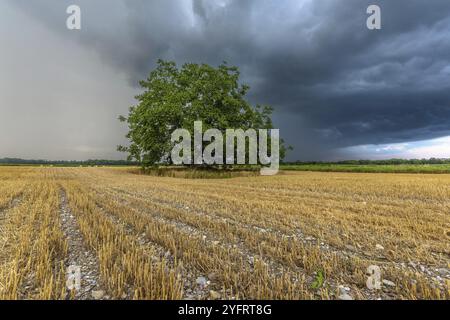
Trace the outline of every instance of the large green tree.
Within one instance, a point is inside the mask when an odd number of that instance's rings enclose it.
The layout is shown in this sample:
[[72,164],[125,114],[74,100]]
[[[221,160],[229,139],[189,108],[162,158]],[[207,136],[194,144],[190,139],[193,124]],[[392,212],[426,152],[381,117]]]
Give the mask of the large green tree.
[[[171,163],[170,152],[173,146],[171,135],[174,130],[180,128],[188,129],[193,135],[194,129],[194,121],[202,121],[204,131],[210,128],[220,129],[223,133],[229,128],[246,130],[250,128],[259,129],[273,129],[271,118],[272,108],[268,106],[258,106],[253,107],[244,99],[250,87],[239,83],[240,74],[238,68],[229,66],[225,63],[216,68],[205,64],[198,64],[188,63],[177,69],[175,62],[159,60],[156,68],[149,75],[148,79],[140,82],[144,92],[137,96],[138,105],[130,107],[128,117],[120,116],[120,120],[128,123],[129,129],[127,136],[130,142],[129,147],[119,146],[117,150],[129,153],[128,160],[137,160],[145,167],[164,162]],[[285,149],[282,145],[281,156],[284,156]]]

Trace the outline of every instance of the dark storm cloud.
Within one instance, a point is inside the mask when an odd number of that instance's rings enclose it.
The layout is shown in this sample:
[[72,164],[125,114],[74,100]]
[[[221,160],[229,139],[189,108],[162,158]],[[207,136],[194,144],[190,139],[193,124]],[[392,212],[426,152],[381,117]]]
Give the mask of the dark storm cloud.
[[[289,0],[279,1],[257,0],[169,0],[64,1],[46,0],[35,1],[15,0],[11,2],[60,35],[74,39],[87,48],[95,50],[104,61],[126,75],[133,85],[147,76],[158,58],[172,59],[180,63],[193,61],[220,64],[223,60],[240,67],[244,81],[252,86],[250,99],[255,103],[270,104],[275,107],[275,121],[288,142],[296,148],[291,158],[333,158],[333,149],[360,144],[380,144],[433,138],[450,134],[450,0],[400,0],[396,1],[358,0]],[[83,26],[82,32],[69,32],[62,27],[65,23],[65,7],[75,2],[82,8]],[[371,4],[379,4],[382,10],[382,30],[372,31],[366,28],[366,8]]]

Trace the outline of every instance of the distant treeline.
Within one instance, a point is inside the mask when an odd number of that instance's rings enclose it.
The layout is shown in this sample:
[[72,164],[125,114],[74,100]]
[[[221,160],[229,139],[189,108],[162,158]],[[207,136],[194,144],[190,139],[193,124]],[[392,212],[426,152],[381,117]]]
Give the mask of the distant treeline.
[[403,165],[407,164],[411,165],[438,164],[450,164],[450,158],[431,158],[429,159],[398,159],[376,160],[349,160],[333,162],[326,162],[314,161],[304,162],[300,161],[294,162],[284,162],[284,164],[291,165],[316,165],[314,164],[321,165],[334,165],[332,164],[341,165]]
[[[64,160],[48,160],[32,159],[8,158],[2,158],[0,161],[0,165],[45,165],[68,166],[139,166],[139,163],[134,161],[120,160],[114,160],[96,159],[81,161],[72,160],[68,161]],[[438,164],[450,164],[450,158],[432,158],[428,159],[398,159],[376,160],[349,160],[333,162],[307,161],[283,162],[282,165],[415,165]]]
[[16,158],[4,158],[0,160],[0,165],[44,165],[67,166],[127,166],[135,166],[139,164],[137,162],[122,160],[111,160],[97,159],[81,161],[72,161],[57,160],[55,161],[51,160],[47,160],[33,159],[29,160]]

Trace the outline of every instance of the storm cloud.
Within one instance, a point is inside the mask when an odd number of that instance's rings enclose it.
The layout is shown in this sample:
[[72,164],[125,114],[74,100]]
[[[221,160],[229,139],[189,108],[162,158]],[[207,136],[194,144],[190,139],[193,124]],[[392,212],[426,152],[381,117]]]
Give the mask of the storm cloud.
[[[159,58],[173,60],[180,64],[187,62],[203,62],[215,65],[225,61],[240,68],[243,81],[251,86],[249,99],[254,103],[269,104],[275,108],[274,120],[286,141],[295,148],[289,160],[333,160],[343,156],[341,149],[361,145],[383,145],[450,136],[450,2],[446,0],[401,0],[395,1],[367,0],[216,0],[95,0],[59,0],[3,0],[0,9],[2,46],[14,46],[0,55],[0,64],[11,66],[0,77],[0,83],[8,83],[8,90],[0,91],[1,112],[8,131],[0,127],[1,137],[7,132],[16,145],[7,145],[6,139],[0,139],[0,157],[6,151],[22,156],[18,148],[26,149],[26,133],[31,134],[30,128],[40,128],[42,146],[28,154],[33,157],[83,158],[88,157],[120,157],[114,151],[114,145],[122,143],[125,130],[115,119],[132,104],[138,81],[146,77]],[[65,28],[66,8],[71,4],[80,5],[82,12],[82,31],[70,31]],[[382,30],[369,30],[366,26],[366,9],[371,4],[380,5],[382,14]],[[32,83],[38,83],[39,90],[26,90],[16,72],[25,64],[34,75]],[[15,133],[13,123],[19,123],[24,114],[35,114],[22,133]],[[351,156],[364,158],[365,154],[352,152]],[[78,148],[64,152],[69,144]],[[37,154],[39,150],[48,154]]]

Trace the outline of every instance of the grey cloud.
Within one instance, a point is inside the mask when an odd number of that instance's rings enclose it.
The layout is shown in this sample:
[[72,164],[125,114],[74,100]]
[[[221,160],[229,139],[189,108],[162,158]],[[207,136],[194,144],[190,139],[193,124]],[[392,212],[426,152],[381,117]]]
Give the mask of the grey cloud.
[[[83,30],[78,33],[71,33],[64,29],[65,8],[74,1],[42,0],[38,1],[10,0],[10,4],[18,8],[59,36],[68,38],[97,53],[98,57],[126,77],[134,87],[139,79],[146,77],[158,58],[172,59],[181,64],[188,61],[218,64],[225,60],[240,67],[244,81],[252,86],[250,98],[255,103],[270,104],[275,107],[275,122],[288,142],[296,148],[290,159],[333,158],[334,149],[360,144],[379,144],[432,138],[450,134],[450,55],[450,2],[446,0],[400,0],[396,1],[348,0],[344,2],[335,0],[288,0],[280,1],[258,0],[195,0],[191,1],[175,0],[162,1],[134,0],[97,1],[79,0],[83,15]],[[379,4],[382,9],[382,31],[370,31],[365,27],[366,9],[369,4]]]

